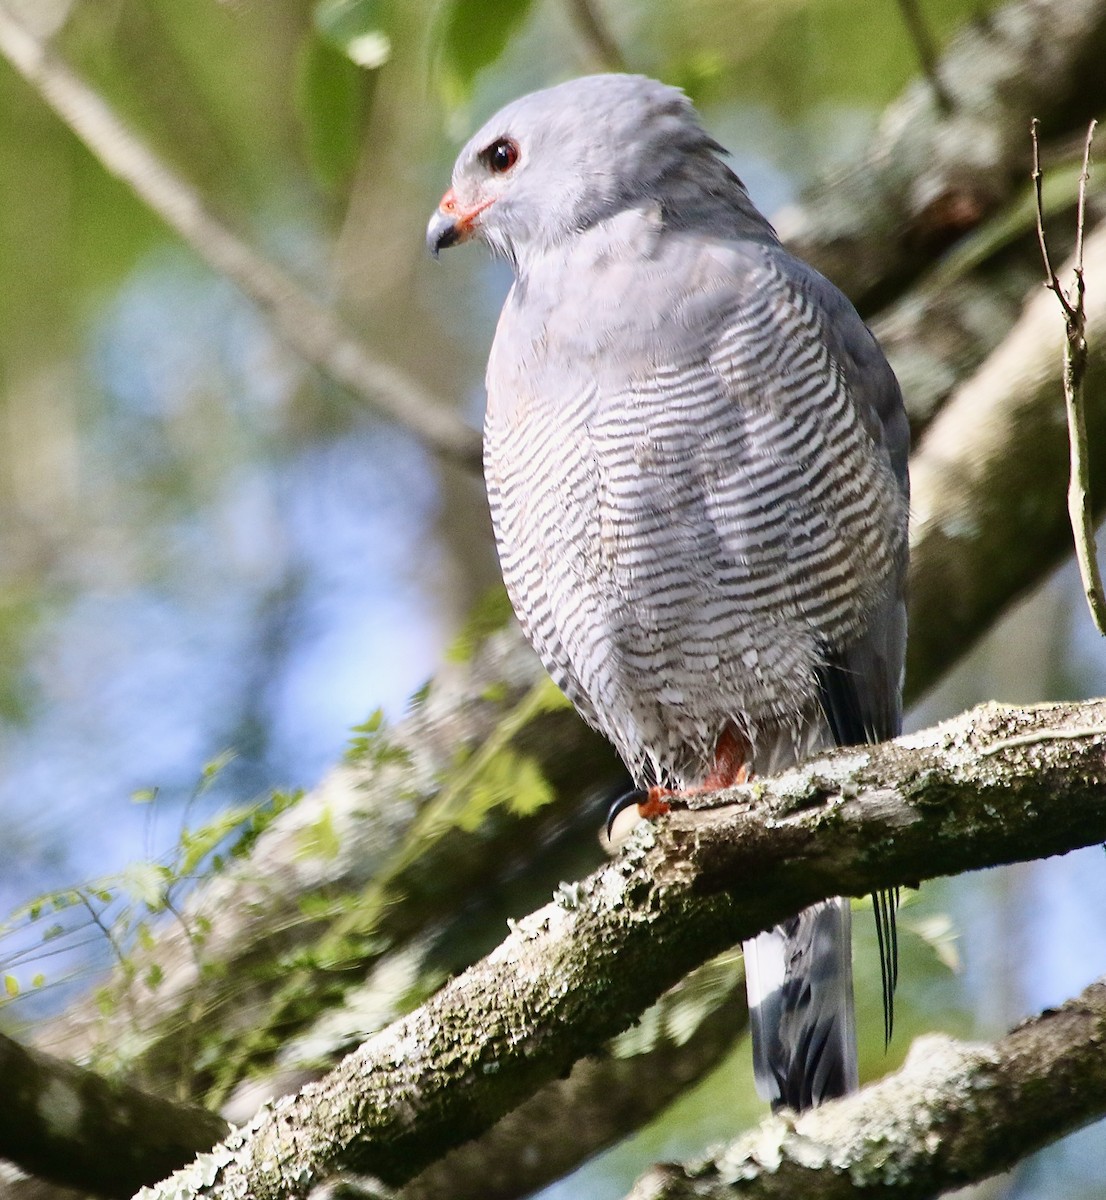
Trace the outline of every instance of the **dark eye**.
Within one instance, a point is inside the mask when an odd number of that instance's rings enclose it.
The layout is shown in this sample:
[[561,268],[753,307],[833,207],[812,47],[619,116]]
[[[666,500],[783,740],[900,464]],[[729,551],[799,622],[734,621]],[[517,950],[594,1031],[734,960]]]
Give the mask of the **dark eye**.
[[490,170],[495,173],[505,173],[513,167],[519,158],[519,148],[514,141],[508,138],[501,138],[492,143],[482,151],[481,157]]

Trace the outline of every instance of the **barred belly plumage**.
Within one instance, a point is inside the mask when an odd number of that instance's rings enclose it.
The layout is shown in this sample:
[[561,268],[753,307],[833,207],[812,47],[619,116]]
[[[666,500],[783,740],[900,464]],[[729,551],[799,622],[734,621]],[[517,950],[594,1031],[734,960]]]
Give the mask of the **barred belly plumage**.
[[[859,634],[893,566],[895,547],[885,510],[898,491],[860,418],[804,298],[788,289],[769,258],[748,304],[721,315],[727,330],[704,355],[693,350],[688,364],[656,365],[603,392],[581,371],[571,400],[542,391],[540,349],[525,360],[529,380],[525,396],[504,395],[497,377],[486,425],[486,476],[504,577],[517,612],[549,672],[591,722],[611,739],[642,784],[660,779],[685,787],[706,773],[721,728],[735,721],[749,739],[760,771],[783,765],[822,740],[815,671],[828,652]],[[761,386],[735,392],[733,380],[758,379]],[[783,360],[781,344],[795,352]]]

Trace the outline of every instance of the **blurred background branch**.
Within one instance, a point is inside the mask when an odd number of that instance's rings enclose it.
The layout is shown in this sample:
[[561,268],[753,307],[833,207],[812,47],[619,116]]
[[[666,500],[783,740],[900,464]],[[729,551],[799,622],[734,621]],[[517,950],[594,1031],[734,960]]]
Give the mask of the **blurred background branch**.
[[124,181],[210,268],[234,282],[273,322],[281,337],[304,359],[414,433],[433,451],[475,469],[481,461],[479,433],[460,422],[452,411],[396,367],[379,360],[339,322],[331,309],[311,297],[287,274],[271,263],[213,215],[198,192],[161,160],[118,117],[99,94],[86,85],[0,3],[0,52],[109,171]]

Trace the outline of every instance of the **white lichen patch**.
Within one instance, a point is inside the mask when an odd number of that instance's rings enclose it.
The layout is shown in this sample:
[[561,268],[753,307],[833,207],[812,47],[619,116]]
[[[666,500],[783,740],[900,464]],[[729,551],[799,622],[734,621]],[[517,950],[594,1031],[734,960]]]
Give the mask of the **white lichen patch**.
[[596,892],[596,905],[598,910],[602,912],[611,912],[623,907],[625,900],[626,878],[625,874],[615,866],[606,868],[599,877]]

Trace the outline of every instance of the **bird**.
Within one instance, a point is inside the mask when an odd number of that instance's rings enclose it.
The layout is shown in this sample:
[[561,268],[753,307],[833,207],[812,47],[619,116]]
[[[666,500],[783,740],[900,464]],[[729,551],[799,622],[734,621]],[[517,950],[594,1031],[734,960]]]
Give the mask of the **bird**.
[[[786,250],[683,91],[639,75],[603,74],[577,78],[524,96],[503,107],[464,145],[426,235],[432,253],[475,239],[514,270],[487,363],[483,465],[503,579],[522,629],[548,671],[587,723],[608,737],[630,772],[643,813],[663,812],[667,797],[770,775],[830,747],[882,741],[899,734],[905,650],[909,432],[900,388],[881,348],[848,299],[817,271]],[[849,902],[830,898],[744,943],[756,1088],[772,1105],[801,1111],[857,1088]],[[894,894],[875,896],[884,978],[885,1035],[889,1037],[897,955]]]

